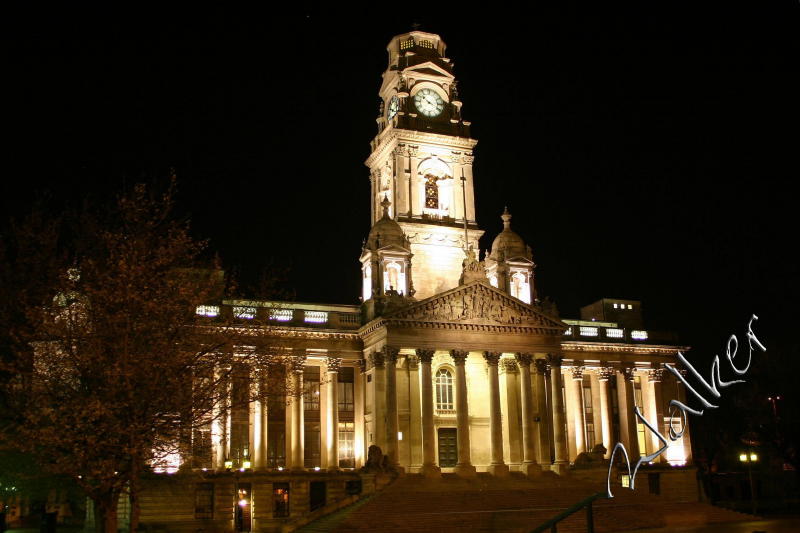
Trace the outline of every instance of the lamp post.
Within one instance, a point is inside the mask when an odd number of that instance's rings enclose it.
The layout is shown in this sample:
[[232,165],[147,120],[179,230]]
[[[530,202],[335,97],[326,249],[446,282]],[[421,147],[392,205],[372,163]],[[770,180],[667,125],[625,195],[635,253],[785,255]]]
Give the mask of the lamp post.
[[755,487],[752,469],[752,463],[758,462],[758,455],[753,451],[739,454],[739,462],[746,463],[747,467],[750,487],[751,494],[752,514],[755,515],[757,510],[755,490]]

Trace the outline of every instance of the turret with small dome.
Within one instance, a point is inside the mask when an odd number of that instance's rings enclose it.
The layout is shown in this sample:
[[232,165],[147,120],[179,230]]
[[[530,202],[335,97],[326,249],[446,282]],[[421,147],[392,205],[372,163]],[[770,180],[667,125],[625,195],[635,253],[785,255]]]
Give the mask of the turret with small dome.
[[536,266],[532,259],[532,253],[530,248],[518,234],[511,229],[511,215],[506,207],[501,217],[504,226],[503,230],[494,240],[490,251],[485,261],[487,274],[490,284],[529,304],[536,303],[537,299],[534,285],[533,270]]

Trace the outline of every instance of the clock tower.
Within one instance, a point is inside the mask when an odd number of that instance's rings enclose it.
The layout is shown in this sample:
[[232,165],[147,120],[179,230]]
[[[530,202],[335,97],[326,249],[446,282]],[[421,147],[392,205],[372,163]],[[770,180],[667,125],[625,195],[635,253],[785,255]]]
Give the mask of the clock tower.
[[[466,248],[478,249],[478,240],[483,233],[476,224],[472,168],[476,141],[470,137],[469,122],[463,120],[452,61],[445,56],[446,45],[439,35],[417,30],[393,37],[387,47],[388,63],[379,92],[380,113],[377,119],[377,133],[371,144],[371,153],[365,163],[370,168],[371,200],[371,223],[374,227],[388,216],[397,223],[405,235],[414,266],[413,286],[416,298],[423,299],[458,285]],[[371,296],[365,291],[363,296],[366,301]]]

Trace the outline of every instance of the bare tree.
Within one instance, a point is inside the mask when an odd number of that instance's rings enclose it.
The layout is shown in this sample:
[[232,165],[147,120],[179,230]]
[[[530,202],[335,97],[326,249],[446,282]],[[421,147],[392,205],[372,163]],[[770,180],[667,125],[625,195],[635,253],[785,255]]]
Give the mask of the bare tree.
[[[174,181],[163,193],[139,184],[108,208],[84,212],[66,232],[64,222],[45,223],[42,214],[32,219],[49,230],[37,232],[35,225],[21,225],[0,250],[4,271],[17,273],[3,280],[2,294],[8,298],[0,315],[5,330],[3,355],[5,419],[11,444],[33,455],[49,472],[70,475],[96,504],[104,532],[117,532],[117,500],[124,491],[130,494],[132,508],[131,531],[137,530],[142,472],[151,465],[177,467],[177,456],[185,463],[192,460],[192,446],[198,444],[232,408],[247,406],[257,396],[296,396],[274,368],[291,364],[290,344],[273,333],[267,316],[256,316],[255,307],[244,306],[232,312],[219,306],[227,284],[216,263],[204,259],[205,243],[192,239],[187,224],[173,218]],[[255,377],[258,384],[231,398],[229,385],[240,376]],[[35,264],[30,277],[20,268]]]

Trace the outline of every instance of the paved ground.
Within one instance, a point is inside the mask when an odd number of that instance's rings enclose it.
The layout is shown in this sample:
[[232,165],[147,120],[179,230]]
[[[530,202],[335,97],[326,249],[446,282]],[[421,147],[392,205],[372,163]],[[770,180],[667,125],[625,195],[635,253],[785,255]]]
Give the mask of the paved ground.
[[651,529],[637,530],[637,533],[752,533],[762,532],[767,533],[795,533],[800,532],[800,518],[785,518],[781,519],[774,519],[756,520],[734,523],[716,524],[690,527],[668,528]]

